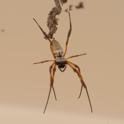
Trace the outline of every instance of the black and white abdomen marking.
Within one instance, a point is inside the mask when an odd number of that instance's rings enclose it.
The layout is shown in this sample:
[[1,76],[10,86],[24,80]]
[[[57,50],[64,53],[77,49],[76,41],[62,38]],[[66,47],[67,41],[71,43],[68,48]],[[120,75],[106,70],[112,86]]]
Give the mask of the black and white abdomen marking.
[[65,61],[64,57],[56,57],[55,62],[57,63],[55,64],[59,66],[58,67],[61,72],[65,71],[66,67],[65,63],[66,65],[66,59]]

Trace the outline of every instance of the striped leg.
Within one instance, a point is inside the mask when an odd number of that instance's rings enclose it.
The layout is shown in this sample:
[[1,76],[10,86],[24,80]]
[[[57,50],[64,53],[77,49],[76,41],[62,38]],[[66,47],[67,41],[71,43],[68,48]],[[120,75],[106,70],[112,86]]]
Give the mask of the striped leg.
[[81,84],[81,88],[80,93],[78,98],[80,98],[82,91],[83,86],[84,87],[86,91],[89,103],[91,110],[92,113],[93,111],[92,106],[90,98],[87,87],[85,83],[81,74],[80,69],[77,65],[69,61],[66,63],[72,68],[74,72],[76,72],[79,78],[80,78]]

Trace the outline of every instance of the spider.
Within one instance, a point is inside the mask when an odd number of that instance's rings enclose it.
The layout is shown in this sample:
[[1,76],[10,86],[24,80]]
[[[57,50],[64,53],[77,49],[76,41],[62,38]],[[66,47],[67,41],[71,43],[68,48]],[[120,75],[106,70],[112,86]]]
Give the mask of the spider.
[[54,87],[54,78],[56,70],[56,66],[58,66],[58,69],[62,72],[64,72],[66,69],[67,65],[71,67],[73,71],[77,74],[79,78],[81,83],[81,87],[80,92],[78,98],[82,97],[81,96],[82,91],[83,87],[85,88],[89,103],[91,111],[92,113],[93,111],[92,106],[90,98],[87,87],[85,83],[81,74],[81,72],[79,66],[75,64],[68,60],[75,57],[83,56],[81,55],[86,55],[86,53],[79,54],[75,55],[65,58],[65,56],[67,52],[68,45],[70,36],[72,31],[72,27],[70,11],[65,11],[68,13],[69,19],[70,27],[68,31],[66,42],[65,48],[64,52],[61,46],[57,40],[55,40],[55,38],[50,39],[48,36],[38,23],[34,17],[33,19],[34,21],[37,25],[45,37],[49,42],[50,44],[50,48],[54,59],[52,60],[46,60],[33,63],[34,64],[40,64],[48,62],[53,62],[51,66],[49,67],[50,77],[50,83],[49,92],[47,98],[47,99],[43,113],[45,113],[45,111],[46,111],[50,96],[51,92],[52,89],[54,94],[55,100],[57,100],[56,93]]

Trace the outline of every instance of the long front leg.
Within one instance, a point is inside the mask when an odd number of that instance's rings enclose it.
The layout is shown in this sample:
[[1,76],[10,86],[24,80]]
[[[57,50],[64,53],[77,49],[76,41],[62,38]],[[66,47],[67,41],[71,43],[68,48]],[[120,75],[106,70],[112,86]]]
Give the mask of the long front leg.
[[33,18],[34,21],[37,25],[41,31],[44,35],[46,39],[50,42],[50,48],[54,58],[55,58],[52,46],[52,41],[46,33],[39,24],[36,20],[37,19]]
[[70,28],[67,35],[66,46],[65,47],[64,56],[65,56],[67,51],[69,40],[72,30],[72,29],[71,16],[69,10],[67,10],[67,12],[69,16]]
[[45,61],[41,61],[33,63],[34,64],[40,64],[53,61],[55,60],[43,60]]
[[53,85],[54,79],[54,77],[56,69],[55,63],[53,63],[50,67],[49,69],[50,73],[50,86],[48,95],[46,103],[44,110],[44,112],[43,112],[44,114],[47,108],[50,96],[51,92],[51,90],[52,88],[54,93],[55,99],[57,99],[56,96],[55,90]]
[[79,54],[67,57],[67,59],[69,59],[81,56],[86,55],[88,54],[84,53],[81,53],[83,54]]
[[41,31],[44,35],[47,40],[51,43],[52,42],[46,33],[41,27],[38,23],[34,17],[33,19]]
[[87,87],[85,83],[81,74],[80,69],[77,65],[73,63],[68,61],[67,64],[72,68],[74,72],[76,72],[78,76],[80,79],[82,85],[81,86],[81,90],[79,96],[80,97],[81,96],[82,88],[84,87],[86,91],[89,103],[91,110],[92,113],[93,111],[92,106],[89,94]]

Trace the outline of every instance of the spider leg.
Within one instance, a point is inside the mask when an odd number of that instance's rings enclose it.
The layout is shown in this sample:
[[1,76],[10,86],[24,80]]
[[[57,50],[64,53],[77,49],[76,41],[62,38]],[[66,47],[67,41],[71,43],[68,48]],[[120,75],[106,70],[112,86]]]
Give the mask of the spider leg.
[[71,56],[66,59],[68,59],[81,56],[86,55],[88,54],[84,53],[81,53],[83,54],[79,54]]
[[34,64],[40,64],[53,61],[55,60],[43,60],[45,61],[41,61],[33,63]]
[[[34,63],[32,64],[40,64],[53,61],[55,60],[45,60],[43,61],[42,61]],[[54,86],[51,88],[53,88],[54,96],[55,96],[55,100],[57,100],[54,88]],[[56,68],[56,67],[52,68],[54,69],[53,72],[53,79],[55,74]],[[51,72],[50,71],[50,73],[51,73]]]
[[[82,72],[80,72],[80,68],[78,68],[78,66],[71,62],[70,62],[72,65],[70,65],[74,71],[75,72],[77,73],[77,70],[76,69],[78,69],[78,74]],[[82,81],[81,82],[82,85],[81,86],[80,92],[78,97],[79,99],[81,97],[81,94],[82,94],[82,89],[83,89],[83,87],[85,85],[84,80],[82,84]],[[75,66],[73,67],[73,66]],[[76,67],[74,68],[74,67]]]
[[51,43],[52,42],[46,33],[41,27],[38,23],[34,17],[33,19],[39,28],[42,32],[44,35],[46,39],[47,37],[47,40]]
[[[81,74],[80,68],[75,64],[71,62],[68,63],[72,64],[72,69],[76,72],[76,70],[74,70],[75,68],[78,69],[78,75],[80,74],[82,78],[82,75]],[[82,79],[81,83],[83,84],[81,86],[80,92],[78,97],[79,99],[81,97],[82,91],[83,90],[83,86],[85,86],[86,87],[86,85],[84,81],[83,78]],[[73,69],[73,66],[76,67]]]
[[50,85],[49,93],[48,94],[47,100],[44,110],[44,113],[43,111],[44,115],[48,104],[51,92],[51,90],[52,86]]
[[57,100],[55,90],[53,85],[55,72],[56,70],[56,66],[54,62],[50,67],[49,69],[50,73],[50,86],[48,95],[46,103],[44,110],[43,114],[44,112],[45,114],[45,110],[46,111],[49,100],[51,92],[51,89],[53,89],[54,95],[56,100]]
[[83,86],[85,88],[87,95],[90,107],[92,113],[93,111],[92,106],[89,94],[87,87],[85,83],[81,74],[80,68],[75,64],[69,61],[67,61],[67,64],[72,68],[74,72],[76,72],[78,76],[80,79],[82,85],[81,86],[80,95],[79,93],[79,98],[80,98]]
[[[54,78],[56,70],[56,66],[55,63],[51,73],[53,73],[52,80],[53,84],[54,82]],[[52,85],[53,90],[54,94],[55,100],[57,100],[56,93],[54,87],[54,85]]]
[[67,51],[69,39],[72,31],[72,29],[71,16],[69,10],[65,11],[67,12],[69,16],[70,28],[68,32],[67,37],[65,49],[64,56],[65,56]]
[[52,46],[52,41],[51,40],[46,33],[38,23],[34,17],[33,19],[34,21],[37,25],[41,31],[44,35],[46,39],[50,42],[50,48],[54,58],[55,58]]

